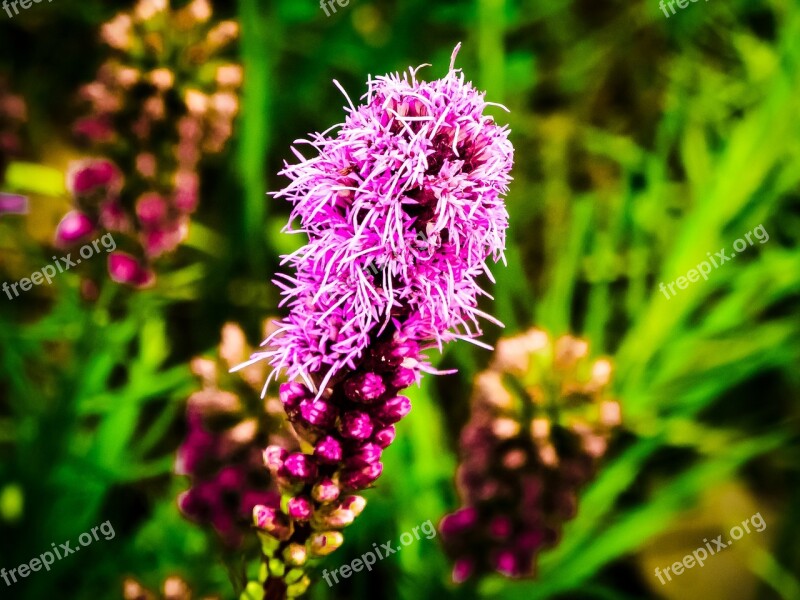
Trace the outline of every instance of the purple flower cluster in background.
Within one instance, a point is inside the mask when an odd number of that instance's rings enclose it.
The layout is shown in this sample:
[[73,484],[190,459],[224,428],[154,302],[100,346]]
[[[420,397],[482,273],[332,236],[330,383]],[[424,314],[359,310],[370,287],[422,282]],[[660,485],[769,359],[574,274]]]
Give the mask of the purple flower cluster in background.
[[557,542],[563,523],[576,515],[580,488],[593,477],[597,461],[605,453],[611,430],[621,421],[619,404],[605,395],[613,368],[608,360],[588,361],[588,343],[566,335],[553,342],[544,331],[533,329],[523,334],[499,341],[491,368],[477,375],[470,419],[461,435],[461,461],[457,473],[457,482],[463,506],[442,520],[440,530],[446,551],[455,561],[452,578],[458,582],[494,571],[510,577],[530,576],[535,573],[537,553]]
[[172,11],[162,0],[140,0],[132,13],[121,13],[101,28],[101,36],[114,55],[99,68],[97,79],[80,89],[80,98],[89,106],[89,115],[78,120],[73,131],[100,158],[86,159],[72,166],[68,184],[76,208],[65,216],[55,235],[62,246],[77,243],[100,229],[122,234],[131,252],[116,252],[109,256],[109,271],[113,280],[140,288],[154,282],[153,260],[174,251],[188,234],[189,220],[198,205],[200,189],[199,165],[203,155],[221,152],[232,134],[233,121],[239,109],[238,90],[244,77],[241,67],[217,56],[238,37],[238,24],[230,20],[211,24],[211,7],[207,0],[195,0],[180,10]]
[[[276,280],[291,311],[265,343],[271,346],[253,356],[243,367],[267,359],[275,374],[283,370],[296,382],[282,384],[280,398],[294,429],[313,451],[291,453],[277,444],[266,449],[264,460],[283,493],[282,507],[257,506],[253,521],[262,532],[269,574],[263,584],[266,599],[302,595],[310,580],[297,574],[308,556],[323,556],[335,550],[344,540],[339,530],[352,523],[367,502],[355,492],[371,486],[382,473],[381,452],[395,440],[395,425],[412,409],[409,399],[398,393],[419,379],[422,370],[431,371],[421,352],[455,338],[473,339],[480,335],[479,316],[495,321],[476,307],[482,291],[477,278],[489,274],[487,259],[502,259],[508,218],[502,198],[509,184],[513,153],[507,130],[482,112],[489,105],[454,66],[457,47],[446,77],[432,82],[418,81],[415,68],[408,73],[371,79],[362,106],[352,107],[336,135],[318,134],[307,142],[318,155],[307,160],[294,148],[300,163],[283,169],[291,184],[275,195],[293,202],[292,220],[300,222],[296,232],[308,237],[308,243],[283,261],[294,270]],[[285,566],[297,569],[287,576]]]
[[230,548],[239,545],[244,535],[251,530],[251,516],[255,505],[278,506],[280,497],[273,480],[263,468],[262,449],[268,442],[279,442],[289,448],[296,444],[290,437],[277,434],[286,421],[280,403],[275,397],[262,401],[258,394],[266,371],[258,365],[234,375],[228,373],[229,368],[243,360],[248,350],[243,332],[236,324],[226,324],[223,330],[217,361],[198,357],[192,361],[192,370],[202,381],[203,387],[189,398],[187,412],[187,434],[177,454],[176,472],[191,477],[191,487],[179,499],[180,508],[185,515],[196,522],[212,525]]

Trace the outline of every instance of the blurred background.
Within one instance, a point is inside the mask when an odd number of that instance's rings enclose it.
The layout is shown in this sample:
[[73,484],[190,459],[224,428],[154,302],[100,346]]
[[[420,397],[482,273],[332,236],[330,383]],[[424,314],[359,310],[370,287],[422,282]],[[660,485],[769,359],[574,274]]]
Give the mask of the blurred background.
[[[800,124],[800,6],[793,0],[705,2],[659,7],[656,1],[358,0],[324,9],[313,0],[178,1],[166,12],[158,2],[51,1],[0,10],[0,250],[0,280],[13,284],[107,233],[113,234],[80,264],[27,291],[0,293],[0,566],[9,570],[108,520],[115,532],[12,585],[0,581],[0,597],[20,599],[157,597],[236,598],[258,563],[257,543],[246,527],[248,502],[270,492],[256,456],[269,440],[288,439],[274,389],[260,401],[264,372],[226,373],[263,339],[266,319],[282,314],[271,279],[298,239],[281,233],[288,207],[266,195],[287,183],[277,176],[295,140],[343,121],[346,101],[331,80],[336,78],[354,101],[365,91],[367,78],[430,62],[423,78],[444,76],[455,44],[462,43],[457,65],[489,98],[511,110],[488,109],[498,122],[510,124],[515,151],[506,266],[498,265],[486,310],[505,322],[505,330],[487,325],[488,343],[536,326],[555,336],[571,333],[588,341],[591,356],[609,358],[614,372],[610,393],[621,404],[622,420],[558,541],[538,556],[535,578],[512,579],[494,573],[456,586],[439,536],[421,541],[330,588],[316,573],[309,598],[601,598],[800,599]],[[340,550],[318,564],[331,570],[429,520],[435,524],[460,505],[453,475],[469,449],[459,448],[460,432],[469,419],[474,377],[490,363],[491,352],[456,342],[434,357],[439,368],[458,368],[457,375],[427,378],[409,393],[415,409],[398,427],[398,439],[385,455],[386,468]],[[767,526],[664,585],[654,574],[758,512]],[[669,298],[658,290],[761,224],[769,236]]]

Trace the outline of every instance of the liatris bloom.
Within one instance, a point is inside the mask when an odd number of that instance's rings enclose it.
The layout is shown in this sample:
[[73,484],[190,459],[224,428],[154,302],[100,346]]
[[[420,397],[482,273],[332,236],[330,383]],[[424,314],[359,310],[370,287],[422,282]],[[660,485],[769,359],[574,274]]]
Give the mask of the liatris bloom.
[[238,326],[228,323],[223,329],[218,361],[199,358],[192,362],[192,370],[203,381],[203,389],[190,396],[187,411],[187,435],[178,452],[176,472],[191,476],[192,487],[179,498],[180,507],[186,516],[200,523],[210,523],[229,547],[238,545],[243,535],[251,530],[250,520],[255,505],[278,506],[279,496],[269,475],[263,468],[261,448],[270,441],[291,445],[291,441],[270,433],[279,429],[283,420],[279,400],[270,398],[265,405],[257,394],[265,373],[257,364],[233,377],[226,372],[247,355],[244,334]]
[[265,451],[265,461],[285,496],[280,510],[257,506],[254,517],[270,559],[264,589],[267,598],[299,596],[309,583],[302,576],[302,562],[289,569],[291,549],[300,546],[310,556],[325,556],[344,541],[339,531],[362,511],[366,501],[355,493],[371,486],[382,473],[381,452],[394,441],[396,424],[412,409],[409,400],[399,393],[428,369],[420,352],[454,338],[476,339],[481,333],[478,316],[497,322],[477,309],[480,275],[490,276],[486,260],[503,258],[507,214],[502,199],[510,179],[513,151],[507,131],[482,112],[489,105],[454,66],[456,47],[447,76],[432,82],[418,81],[417,71],[370,80],[362,106],[352,107],[336,135],[316,134],[308,143],[317,154],[307,160],[295,149],[301,163],[283,169],[291,183],[276,195],[293,203],[292,216],[309,243],[283,261],[295,271],[277,280],[290,310],[264,351],[253,355],[249,365],[266,358],[275,370],[304,381],[282,384],[280,396],[293,427],[314,451],[289,453],[275,445]]
[[[72,168],[68,184],[77,208],[68,217],[74,221],[78,215],[95,228],[119,233],[133,254],[115,253],[108,258],[112,280],[140,287],[153,281],[152,261],[175,250],[188,234],[189,218],[198,205],[200,182],[198,170],[202,156],[221,152],[232,134],[233,122],[239,107],[237,91],[243,81],[242,67],[220,57],[222,53],[238,35],[238,24],[229,20],[212,25],[209,0],[194,0],[181,10],[170,10],[165,0],[140,0],[132,13],[121,13],[101,28],[101,36],[114,55],[100,67],[97,79],[81,88],[80,97],[89,105],[90,115],[78,121],[73,130],[101,158],[82,161]],[[76,243],[63,222],[56,235],[59,244]]]
[[[191,588],[184,580],[177,576],[170,576],[164,581],[161,593],[157,595],[146,589],[143,585],[133,578],[126,578],[123,583],[123,596],[124,600],[191,600],[196,596],[193,596]],[[200,600],[219,600],[219,596],[205,596]]]
[[535,573],[535,560],[539,551],[556,543],[563,523],[576,515],[579,489],[592,478],[597,461],[605,453],[612,428],[620,423],[620,405],[605,395],[613,368],[607,359],[589,361],[587,342],[566,335],[553,342],[544,331],[534,329],[529,332],[499,341],[491,367],[477,376],[472,403],[472,415],[461,435],[461,463],[456,477],[463,507],[443,519],[440,526],[445,549],[455,561],[453,579],[458,582],[493,571],[512,577],[529,576]]

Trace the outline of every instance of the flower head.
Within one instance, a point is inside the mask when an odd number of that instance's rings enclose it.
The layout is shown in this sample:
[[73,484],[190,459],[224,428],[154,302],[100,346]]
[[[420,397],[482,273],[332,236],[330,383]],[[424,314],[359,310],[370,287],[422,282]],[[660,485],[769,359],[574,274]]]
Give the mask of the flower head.
[[612,369],[608,359],[588,360],[588,342],[569,336],[563,336],[554,341],[544,331],[533,329],[523,334],[499,340],[491,367],[476,377],[471,416],[461,435],[461,461],[456,478],[463,505],[441,521],[440,528],[445,549],[454,559],[453,579],[457,582],[492,571],[511,577],[532,575],[535,569],[535,558],[539,551],[556,543],[563,523],[577,512],[577,495],[581,487],[592,478],[597,461],[605,452],[612,429],[620,422],[619,403],[605,395]]
[[286,369],[290,377],[301,376],[309,380],[312,373],[332,376],[344,367],[352,368],[370,342],[370,335],[396,318],[410,339],[430,340],[437,345],[454,338],[475,339],[481,332],[478,317],[494,320],[477,308],[478,297],[484,293],[477,280],[488,272],[487,260],[502,260],[508,216],[502,199],[509,183],[513,154],[507,130],[483,112],[490,104],[452,64],[446,77],[430,82],[418,80],[417,70],[371,79],[360,107],[351,106],[337,133],[314,134],[306,143],[315,154],[306,160],[297,148],[293,150],[301,161],[281,171],[292,183],[275,195],[293,203],[292,218],[299,232],[308,236],[308,243],[283,261],[295,271],[277,280],[291,314],[282,322],[274,340],[274,349],[253,358],[268,358],[275,369]]

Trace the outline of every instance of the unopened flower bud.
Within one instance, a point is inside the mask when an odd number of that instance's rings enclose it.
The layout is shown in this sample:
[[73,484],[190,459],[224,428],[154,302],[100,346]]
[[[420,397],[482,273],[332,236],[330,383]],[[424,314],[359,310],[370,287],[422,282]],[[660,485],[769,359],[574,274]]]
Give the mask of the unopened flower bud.
[[264,450],[263,455],[264,463],[274,477],[282,467],[289,454],[287,450],[278,445],[270,445]]
[[378,462],[356,470],[348,470],[343,472],[341,478],[341,483],[345,488],[356,489],[362,489],[367,487],[373,483],[380,475],[383,469],[383,464]]
[[292,525],[281,512],[275,509],[261,505],[256,505],[253,509],[253,519],[256,527],[268,533],[277,539],[283,541],[288,540],[292,532]]
[[412,369],[404,367],[400,367],[392,373],[390,383],[392,387],[399,389],[403,389],[415,383],[417,378],[416,372]]
[[340,488],[329,478],[325,478],[314,486],[312,490],[312,498],[318,502],[323,503],[333,502],[340,496]]
[[329,428],[335,423],[336,415],[335,407],[323,400],[307,399],[302,401],[299,406],[300,415],[303,420],[310,425],[321,428]]
[[91,219],[85,213],[78,211],[71,211],[63,217],[56,230],[56,242],[60,245],[67,245],[75,242],[89,235],[96,229]]
[[288,513],[291,518],[300,521],[306,521],[310,519],[313,513],[313,503],[307,498],[302,496],[298,496],[290,499],[287,504]]
[[289,382],[281,385],[279,395],[281,401],[287,409],[298,407],[301,401],[311,396],[310,392],[306,386],[297,382]]
[[315,447],[314,456],[321,462],[328,464],[334,464],[339,462],[342,458],[343,452],[341,444],[337,439],[331,436],[325,436],[318,441]]
[[352,411],[344,414],[340,423],[339,430],[344,437],[360,440],[366,440],[372,435],[373,429],[373,424],[370,418],[366,413],[359,411]]
[[379,408],[376,415],[379,420],[387,424],[391,424],[399,421],[409,413],[411,409],[411,401],[406,397],[400,395],[389,400]]
[[285,471],[290,477],[300,481],[309,482],[316,478],[317,472],[317,468],[313,456],[306,454],[297,452],[289,455],[284,462],[283,467]]
[[367,501],[364,497],[357,495],[349,495],[340,502],[340,507],[352,511],[358,517],[367,505]]
[[378,400],[385,391],[385,386],[381,377],[377,374],[368,372],[353,377],[345,382],[344,387],[345,395],[351,400],[362,403],[370,404]]
[[337,531],[326,531],[328,532],[318,533],[311,536],[308,543],[308,547],[311,554],[317,557],[325,556],[332,553],[342,545],[343,541],[343,535]]
[[381,455],[382,449],[379,445],[372,443],[367,443],[362,446],[347,458],[346,463],[346,467],[349,469],[357,469],[379,461]]
[[380,430],[374,434],[373,439],[374,443],[385,449],[396,439],[396,430],[393,424]]

